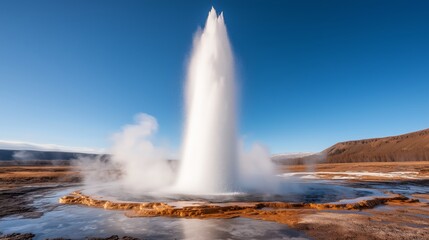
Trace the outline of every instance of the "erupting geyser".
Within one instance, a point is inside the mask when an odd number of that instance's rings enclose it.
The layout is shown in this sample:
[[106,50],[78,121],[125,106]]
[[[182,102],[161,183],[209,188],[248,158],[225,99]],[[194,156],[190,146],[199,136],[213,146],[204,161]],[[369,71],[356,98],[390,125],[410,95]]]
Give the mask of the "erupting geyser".
[[176,184],[177,190],[192,193],[216,193],[237,191],[239,174],[238,167],[239,158],[236,119],[236,92],[233,56],[222,12],[218,17],[213,7],[208,16],[204,29],[196,34],[191,58],[189,63],[186,87],[186,119],[180,168]]
[[[156,119],[148,114],[137,114],[135,124],[124,126],[121,131],[115,134],[113,138],[113,145],[110,150],[113,161],[105,166],[104,162],[100,160],[83,165],[98,170],[89,172],[85,179],[87,185],[115,187],[128,192],[139,194],[148,194],[160,196],[164,194],[179,196],[183,194],[188,195],[214,195],[226,193],[272,193],[277,191],[277,179],[274,174],[273,167],[268,150],[256,143],[247,152],[239,142],[237,130],[237,110],[236,87],[233,55],[222,13],[218,16],[213,7],[208,16],[204,29],[196,34],[189,64],[185,89],[185,124],[179,168],[177,174],[168,162],[168,152],[154,145],[151,141],[152,135],[156,133],[158,126]],[[121,173],[114,176],[108,175],[114,171],[97,171],[111,168]],[[112,180],[106,184],[106,179]]]

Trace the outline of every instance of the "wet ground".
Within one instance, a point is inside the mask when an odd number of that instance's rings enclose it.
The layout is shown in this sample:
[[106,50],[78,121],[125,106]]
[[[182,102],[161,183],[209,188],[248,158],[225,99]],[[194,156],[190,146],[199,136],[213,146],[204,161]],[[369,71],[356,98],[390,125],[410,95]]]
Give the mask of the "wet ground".
[[75,188],[63,187],[50,191],[41,191],[30,206],[35,213],[30,215],[20,214],[11,215],[0,219],[0,228],[3,234],[18,233],[35,233],[34,239],[56,238],[60,237],[70,239],[82,239],[86,237],[97,237],[106,238],[113,235],[128,236],[145,239],[247,239],[251,238],[264,239],[284,239],[289,237],[296,239],[307,239],[305,233],[294,230],[285,225],[266,221],[241,218],[229,219],[215,219],[203,220],[159,217],[155,218],[128,218],[120,211],[108,211],[101,209],[71,205],[63,205],[58,203],[58,199]]
[[[293,202],[319,202],[356,201],[360,199],[382,194],[388,195],[392,193],[400,194],[419,201],[409,202],[394,201],[379,205],[371,209],[357,210],[342,210],[294,209],[274,210],[272,214],[226,219],[213,218],[201,219],[162,217],[127,217],[124,211],[108,210],[77,205],[65,205],[57,203],[59,198],[77,189],[82,189],[82,185],[73,181],[63,181],[58,185],[56,176],[50,176],[53,181],[31,182],[14,181],[8,174],[9,183],[2,182],[0,190],[0,239],[51,239],[60,237],[65,239],[106,238],[116,235],[144,239],[429,239],[429,181],[423,177],[407,178],[396,178],[386,182],[386,178],[372,179],[346,179],[318,178],[314,179],[300,178],[306,185],[295,196],[234,196],[234,201],[248,200],[253,197],[253,200],[289,200]],[[13,233],[33,233],[25,238],[4,237]],[[208,200],[204,197],[198,200]],[[219,202],[214,198],[214,203]],[[42,174],[38,174],[39,179]]]

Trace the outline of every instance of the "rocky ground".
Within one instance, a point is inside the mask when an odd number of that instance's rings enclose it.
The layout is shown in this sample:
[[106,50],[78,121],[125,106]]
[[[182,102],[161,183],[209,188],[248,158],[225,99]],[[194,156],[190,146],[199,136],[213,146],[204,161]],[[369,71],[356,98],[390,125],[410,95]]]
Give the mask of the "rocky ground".
[[[126,204],[103,201],[83,195],[76,194],[61,199],[63,203],[91,205],[108,209],[119,209],[131,217],[142,217],[163,216],[206,219],[211,218],[232,218],[241,217],[282,223],[292,228],[303,232],[312,239],[429,239],[429,233],[429,162],[407,162],[405,163],[375,163],[319,164],[312,166],[298,165],[280,169],[280,172],[292,173],[312,171],[334,173],[317,175],[318,178],[332,179],[332,176],[339,176],[346,171],[381,173],[403,172],[414,173],[410,175],[396,175],[392,178],[387,175],[354,175],[352,179],[340,180],[359,187],[369,186],[381,183],[394,186],[405,184],[415,186],[423,190],[407,196],[392,194],[385,198],[358,201],[353,203],[333,204],[278,203],[266,202],[216,205],[210,204],[178,208],[164,203]],[[47,192],[66,186],[78,185],[81,178],[78,169],[70,166],[1,166],[0,171],[0,219],[7,216],[18,215],[27,218],[38,218],[43,212],[31,206],[32,201]],[[25,233],[1,234],[5,229],[0,230],[0,239],[33,239],[32,233]],[[134,239],[127,236],[112,236],[106,239]]]

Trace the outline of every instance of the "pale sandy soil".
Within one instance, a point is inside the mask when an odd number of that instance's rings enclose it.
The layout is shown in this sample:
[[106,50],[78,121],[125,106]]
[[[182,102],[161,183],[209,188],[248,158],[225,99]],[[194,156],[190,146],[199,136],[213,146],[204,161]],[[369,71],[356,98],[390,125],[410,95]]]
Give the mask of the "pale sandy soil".
[[283,174],[296,176],[305,175],[314,175],[318,178],[327,179],[347,179],[370,180],[394,180],[417,179],[429,179],[429,162],[419,161],[414,162],[377,162],[355,163],[316,164],[312,165],[299,165],[279,166],[279,174]]
[[39,185],[43,185],[55,183],[62,183],[79,182],[81,179],[78,168],[70,166],[0,166],[0,190],[5,189],[15,188],[24,186]]

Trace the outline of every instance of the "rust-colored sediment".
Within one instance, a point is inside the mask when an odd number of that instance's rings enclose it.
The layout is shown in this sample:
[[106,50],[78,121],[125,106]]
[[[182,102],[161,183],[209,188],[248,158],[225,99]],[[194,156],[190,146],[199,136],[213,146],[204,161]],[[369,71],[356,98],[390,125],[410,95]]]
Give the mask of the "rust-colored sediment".
[[263,220],[273,221],[290,225],[297,223],[301,214],[308,213],[318,210],[330,209],[331,210],[358,210],[374,208],[375,206],[388,203],[408,203],[419,202],[415,199],[410,199],[401,195],[394,195],[387,197],[378,197],[353,203],[298,203],[276,202],[248,202],[219,204],[205,203],[198,205],[179,207],[160,202],[139,203],[135,202],[115,202],[107,200],[96,199],[78,192],[74,192],[71,194],[60,198],[59,202],[65,204],[79,204],[88,206],[113,210],[127,210],[126,215],[130,217],[153,217],[157,216],[178,217],[203,219],[210,218],[225,218],[244,217]]

